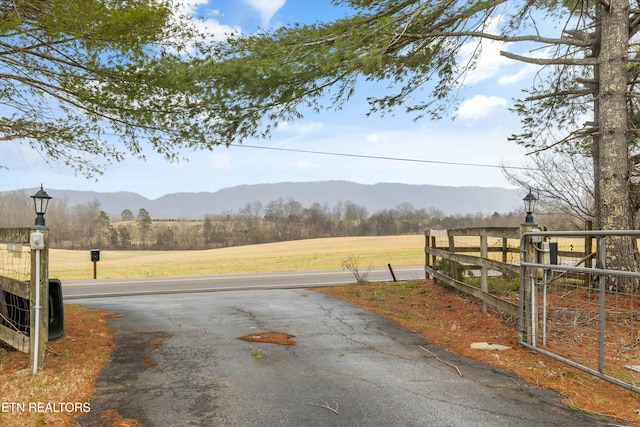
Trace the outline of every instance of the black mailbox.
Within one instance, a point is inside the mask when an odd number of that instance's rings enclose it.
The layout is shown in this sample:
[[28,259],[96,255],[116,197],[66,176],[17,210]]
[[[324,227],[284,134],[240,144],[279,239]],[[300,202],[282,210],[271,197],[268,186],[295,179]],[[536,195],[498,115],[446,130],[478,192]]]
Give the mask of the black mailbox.
[[92,249],[90,250],[91,254],[91,260],[92,262],[96,262],[100,261],[100,250],[98,249]]

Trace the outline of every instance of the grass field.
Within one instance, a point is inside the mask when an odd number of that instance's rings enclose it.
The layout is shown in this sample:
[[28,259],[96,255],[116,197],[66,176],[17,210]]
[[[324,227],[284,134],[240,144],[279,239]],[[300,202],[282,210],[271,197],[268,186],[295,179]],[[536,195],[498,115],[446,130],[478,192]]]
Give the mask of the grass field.
[[[424,263],[424,235],[395,236],[353,237],[314,239],[195,251],[101,251],[100,260],[97,264],[97,277],[102,279],[109,278],[175,276],[209,274],[342,268],[343,261],[350,256],[358,258],[360,267],[395,265],[415,265]],[[93,275],[93,264],[90,260],[90,251],[75,251],[51,249],[50,253],[49,276],[63,280],[91,279]]]

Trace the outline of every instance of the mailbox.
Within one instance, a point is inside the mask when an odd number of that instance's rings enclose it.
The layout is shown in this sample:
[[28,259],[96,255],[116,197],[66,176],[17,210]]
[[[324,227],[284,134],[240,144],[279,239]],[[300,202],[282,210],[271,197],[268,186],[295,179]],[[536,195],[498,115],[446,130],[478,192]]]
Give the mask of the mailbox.
[[91,254],[91,260],[92,262],[96,262],[100,261],[100,250],[98,249],[92,249],[90,250]]

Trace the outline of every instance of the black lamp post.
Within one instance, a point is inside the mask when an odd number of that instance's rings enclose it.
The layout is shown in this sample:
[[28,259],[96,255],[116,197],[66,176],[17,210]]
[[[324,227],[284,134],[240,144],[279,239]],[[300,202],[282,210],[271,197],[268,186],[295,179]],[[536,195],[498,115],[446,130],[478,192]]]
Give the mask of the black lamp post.
[[48,205],[49,201],[52,197],[47,194],[43,189],[42,185],[35,195],[31,196],[33,198],[35,211],[36,213],[35,226],[40,227],[45,227],[45,220],[44,216],[47,210]]
[[530,189],[529,192],[523,200],[525,208],[526,215],[525,222],[522,226],[529,226],[533,227],[538,225],[534,223],[533,214],[537,200],[537,199],[532,193]]

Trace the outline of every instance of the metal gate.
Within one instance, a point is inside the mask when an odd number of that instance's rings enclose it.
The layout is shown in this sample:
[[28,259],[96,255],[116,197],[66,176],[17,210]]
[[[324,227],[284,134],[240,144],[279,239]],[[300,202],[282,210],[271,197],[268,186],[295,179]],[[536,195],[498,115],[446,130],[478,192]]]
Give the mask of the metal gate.
[[[640,231],[599,231],[547,232],[535,230],[523,234],[521,241],[520,282],[520,316],[519,341],[521,345],[636,392],[640,392],[640,273],[606,269],[605,255],[607,239],[632,238],[635,245],[640,235]],[[568,241],[583,242],[590,247],[594,239],[597,249],[594,254],[578,259],[558,256]],[[613,289],[609,284],[622,281],[632,284],[624,292]]]

